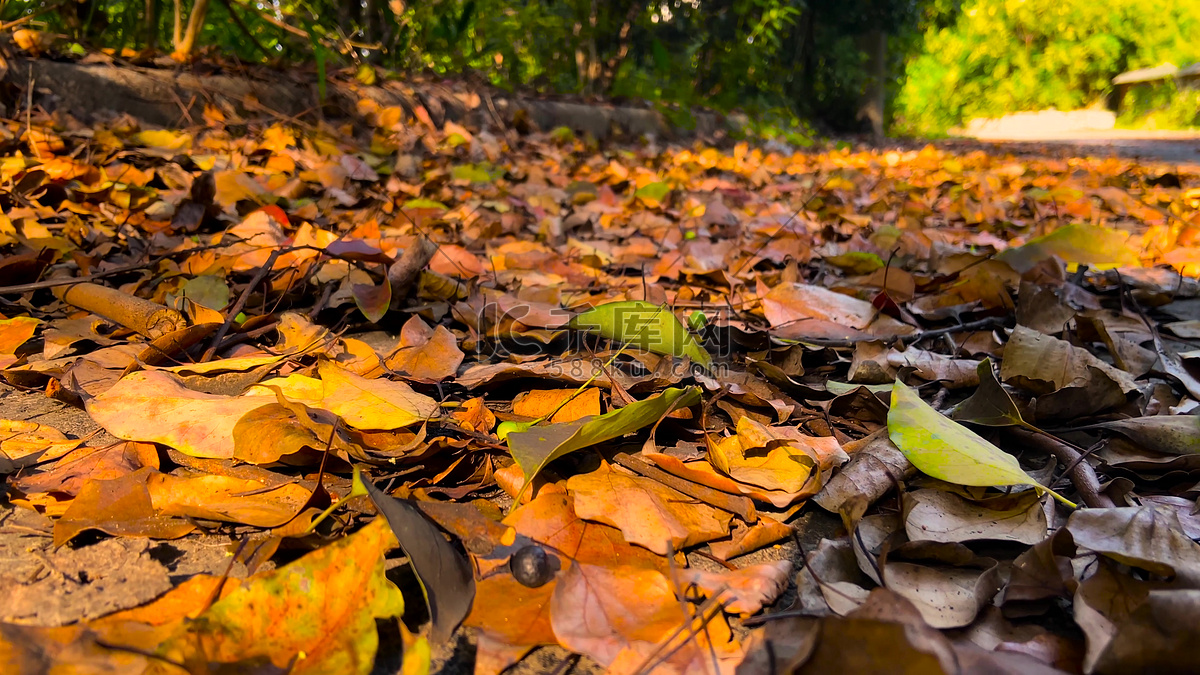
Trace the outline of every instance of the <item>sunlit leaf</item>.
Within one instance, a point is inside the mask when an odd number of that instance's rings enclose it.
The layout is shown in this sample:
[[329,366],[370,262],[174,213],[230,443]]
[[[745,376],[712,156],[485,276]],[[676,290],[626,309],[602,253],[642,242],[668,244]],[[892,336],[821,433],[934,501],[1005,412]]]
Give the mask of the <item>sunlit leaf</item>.
[[354,535],[342,538],[283,567],[248,579],[235,591],[183,626],[183,630],[158,648],[158,654],[173,661],[247,666],[264,661],[292,673],[370,673],[378,646],[376,620],[402,615],[405,603],[399,590],[386,578],[383,554],[397,543],[382,519],[372,522]]
[[342,417],[349,425],[359,429],[384,430],[398,429],[428,419],[438,411],[438,403],[428,396],[417,393],[405,383],[380,378],[373,380],[365,378],[342,368],[329,361],[322,361],[318,369],[323,384],[322,399],[318,406]]
[[1022,246],[1002,251],[996,258],[1008,263],[1021,272],[1031,269],[1037,262],[1052,257],[1057,257],[1068,263],[1089,265],[1101,269],[1137,264],[1137,256],[1128,244],[1129,233],[1101,226],[1082,223],[1073,223],[1030,241]]
[[1004,452],[973,432],[949,419],[921,400],[916,391],[897,380],[892,389],[891,409],[888,414],[888,435],[899,450],[922,472],[945,481],[962,485],[985,486],[1031,485],[1040,492],[1047,492],[1063,503],[1075,507],[1073,503],[1039,484],[1023,470],[1015,457]]
[[695,387],[681,388],[669,388],[660,395],[633,403],[603,415],[585,418],[571,422],[534,427],[526,431],[513,432],[507,435],[507,441],[513,457],[523,472],[526,487],[548,463],[572,452],[622,436],[654,423],[671,410],[694,405],[700,401],[700,390]]
[[604,304],[581,313],[571,319],[569,325],[573,328],[598,333],[604,337],[628,343],[651,352],[689,358],[706,369],[711,367],[712,357],[679,320],[669,308],[642,301],[624,301]]

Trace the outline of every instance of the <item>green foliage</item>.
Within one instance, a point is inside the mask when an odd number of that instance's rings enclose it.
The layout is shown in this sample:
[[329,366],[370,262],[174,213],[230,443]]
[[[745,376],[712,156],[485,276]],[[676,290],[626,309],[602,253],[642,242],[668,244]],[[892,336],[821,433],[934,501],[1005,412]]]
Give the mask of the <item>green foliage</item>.
[[[897,35],[914,26],[921,0],[468,0],[389,1],[283,0],[272,3],[233,0],[210,3],[197,40],[198,48],[242,61],[305,64],[319,71],[370,64],[394,72],[428,72],[443,76],[480,78],[502,89],[592,95],[649,101],[674,125],[694,126],[691,110],[695,106],[768,115],[768,135],[805,134],[798,117],[821,118],[830,129],[856,128],[855,115],[866,77],[860,35],[880,26]],[[151,33],[159,50],[172,50],[174,4],[159,0],[152,27],[145,24],[145,0],[77,0],[39,19],[42,26],[91,47],[142,51]],[[0,3],[0,19],[10,20],[30,11],[35,3]],[[196,0],[182,0],[184,25]]]
[[1150,6],[1140,0],[966,0],[952,24],[944,11],[928,23],[917,57],[910,61],[895,105],[898,128],[911,133],[936,133],[974,117],[995,116],[1020,110],[1075,109],[1099,101],[1111,91],[1110,79],[1123,71],[1171,62],[1182,65],[1200,60],[1200,4],[1190,0],[1161,0]]
[[1131,88],[1125,95],[1118,123],[1123,127],[1147,129],[1175,129],[1200,127],[1200,89],[1193,87],[1179,87],[1173,82],[1150,86],[1140,86]]

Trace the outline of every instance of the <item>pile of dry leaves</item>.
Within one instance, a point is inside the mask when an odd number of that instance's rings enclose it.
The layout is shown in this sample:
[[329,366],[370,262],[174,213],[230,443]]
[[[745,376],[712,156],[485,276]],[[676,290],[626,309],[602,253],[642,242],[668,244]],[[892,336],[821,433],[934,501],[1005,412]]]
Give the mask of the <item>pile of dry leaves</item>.
[[[1185,275],[1200,259],[1200,176],[1116,160],[1045,160],[937,150],[782,153],[747,146],[598,146],[563,129],[523,136],[409,122],[399,110],[362,102],[370,128],[228,119],[214,108],[195,129],[152,131],[124,118],[93,126],[37,114],[0,125],[0,379],[81,408],[110,436],[72,437],[37,421],[0,421],[0,466],[10,507],[45,518],[3,528],[37,558],[19,574],[0,570],[0,593],[18,600],[0,624],[3,671],[36,674],[63,663],[80,672],[371,672],[383,634],[403,673],[423,673],[462,625],[474,637],[476,673],[498,673],[541,645],[560,645],[615,673],[1044,672],[1107,673],[1200,668],[1200,518],[1195,516],[1200,452],[1200,284]],[[219,565],[141,576],[138,599],[113,612],[28,614],[29,596],[49,577],[61,594],[82,593],[99,571],[65,568],[54,552],[196,537],[219,543]],[[843,533],[789,559],[742,556],[790,539],[800,512],[820,508],[841,517]]]

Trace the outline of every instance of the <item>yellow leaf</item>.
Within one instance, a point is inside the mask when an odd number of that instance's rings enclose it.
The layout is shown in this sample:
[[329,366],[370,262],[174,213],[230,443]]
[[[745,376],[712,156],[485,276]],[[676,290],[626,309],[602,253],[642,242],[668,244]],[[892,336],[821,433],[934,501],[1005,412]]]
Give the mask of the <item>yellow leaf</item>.
[[323,385],[323,398],[318,406],[342,417],[347,424],[358,429],[383,430],[393,430],[426,420],[436,414],[439,408],[437,401],[415,391],[405,383],[382,379],[370,380],[342,368],[331,362],[323,361],[318,369]]
[[936,478],[961,485],[990,487],[1029,484],[1041,493],[1046,493],[1074,509],[1076,505],[1038,483],[1023,470],[1015,457],[1004,452],[970,430],[946,417],[924,402],[914,390],[897,380],[893,386],[890,410],[888,414],[888,429],[890,439],[918,470]]

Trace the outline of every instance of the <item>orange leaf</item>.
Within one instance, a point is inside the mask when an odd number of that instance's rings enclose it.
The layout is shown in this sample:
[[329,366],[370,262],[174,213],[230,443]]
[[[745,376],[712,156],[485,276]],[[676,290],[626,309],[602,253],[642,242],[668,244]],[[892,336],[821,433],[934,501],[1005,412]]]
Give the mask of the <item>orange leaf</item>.
[[605,523],[620,528],[627,542],[640,545],[661,555],[727,535],[732,515],[696,501],[654,480],[613,469],[605,462],[599,469],[587,474],[572,476],[567,482],[568,490],[573,493],[575,510],[581,518]]
[[549,423],[571,422],[586,417],[601,414],[600,389],[592,387],[581,392],[560,409],[557,408],[574,394],[576,390],[532,390],[519,395],[513,402],[513,414],[531,418],[540,418],[558,409],[549,419]]

